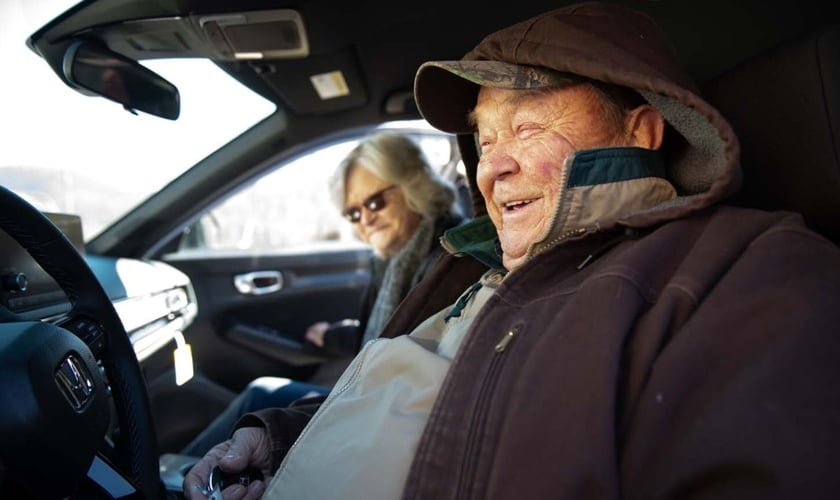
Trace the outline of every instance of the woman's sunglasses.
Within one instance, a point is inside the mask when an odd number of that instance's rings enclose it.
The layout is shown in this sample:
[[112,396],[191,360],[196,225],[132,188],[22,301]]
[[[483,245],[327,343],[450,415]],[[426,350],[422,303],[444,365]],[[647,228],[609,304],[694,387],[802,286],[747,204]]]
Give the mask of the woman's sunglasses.
[[369,212],[376,212],[381,210],[386,207],[386,202],[384,194],[388,191],[397,187],[398,186],[392,185],[372,194],[362,202],[361,206],[354,206],[346,209],[341,213],[346,219],[352,223],[358,223],[361,219],[361,211],[362,207],[366,208]]

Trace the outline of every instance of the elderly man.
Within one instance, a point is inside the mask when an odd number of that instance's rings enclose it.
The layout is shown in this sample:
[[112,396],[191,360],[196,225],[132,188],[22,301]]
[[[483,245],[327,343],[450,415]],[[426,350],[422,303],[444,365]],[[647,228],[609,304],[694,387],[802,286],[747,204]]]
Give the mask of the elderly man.
[[[840,391],[831,389],[838,381],[840,278],[839,248],[805,228],[798,216],[718,205],[738,187],[738,141],[724,117],[701,98],[656,25],[644,14],[616,5],[589,2],[552,11],[489,35],[461,61],[428,62],[418,70],[415,89],[418,106],[430,124],[449,132],[474,135],[478,152],[463,156],[478,159],[474,183],[484,199],[487,215],[447,232],[442,242],[452,255],[404,301],[380,339],[367,343],[320,409],[305,405],[247,415],[229,441],[217,445],[188,475],[184,492],[194,499],[213,465],[232,472],[253,464],[273,479],[225,489],[227,498],[283,498],[747,498],[813,498],[837,494],[835,455],[840,446]],[[456,285],[466,290],[453,306],[434,303],[434,290]]]

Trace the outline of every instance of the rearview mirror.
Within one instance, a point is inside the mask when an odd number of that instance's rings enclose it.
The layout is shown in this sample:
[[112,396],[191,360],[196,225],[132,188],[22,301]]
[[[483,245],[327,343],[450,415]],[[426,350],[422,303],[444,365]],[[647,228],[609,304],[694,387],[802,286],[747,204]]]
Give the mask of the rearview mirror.
[[94,43],[86,41],[72,43],[66,50],[63,61],[63,77],[79,91],[87,95],[101,96],[121,104],[130,112],[140,111],[168,119],[175,120],[179,116],[180,108],[179,92],[175,86],[154,72],[135,61]]

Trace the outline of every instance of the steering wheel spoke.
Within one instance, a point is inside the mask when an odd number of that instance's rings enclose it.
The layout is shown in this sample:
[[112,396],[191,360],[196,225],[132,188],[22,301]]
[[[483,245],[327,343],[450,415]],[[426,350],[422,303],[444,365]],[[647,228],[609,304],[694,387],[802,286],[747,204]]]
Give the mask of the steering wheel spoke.
[[105,350],[107,337],[104,328],[100,322],[93,318],[82,314],[76,314],[62,320],[57,325],[68,330],[81,339],[90,349],[96,358],[99,359],[104,354]]

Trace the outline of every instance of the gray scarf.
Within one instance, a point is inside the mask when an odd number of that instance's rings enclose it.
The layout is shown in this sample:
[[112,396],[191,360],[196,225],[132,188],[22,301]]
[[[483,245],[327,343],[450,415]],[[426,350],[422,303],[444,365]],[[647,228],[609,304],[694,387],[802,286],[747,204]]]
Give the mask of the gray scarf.
[[412,236],[406,244],[405,247],[387,261],[385,272],[382,283],[370,313],[362,340],[362,345],[369,341],[378,337],[385,324],[397,306],[406,295],[413,284],[413,278],[424,258],[428,255],[434,231],[434,221],[423,218]]

